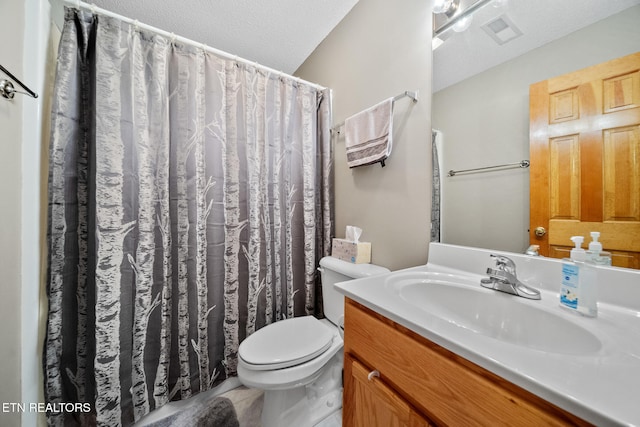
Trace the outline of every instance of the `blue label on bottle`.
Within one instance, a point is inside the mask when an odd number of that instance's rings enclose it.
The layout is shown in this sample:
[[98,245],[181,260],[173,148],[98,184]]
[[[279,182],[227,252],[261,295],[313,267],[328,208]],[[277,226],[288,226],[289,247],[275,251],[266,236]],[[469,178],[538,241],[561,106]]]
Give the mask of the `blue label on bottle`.
[[567,263],[562,265],[562,274],[563,278],[560,293],[560,303],[568,308],[577,309],[578,305],[578,281],[579,267],[574,264],[569,264]]
[[566,292],[566,294],[564,289],[563,292],[560,297],[560,302],[565,306],[573,309],[577,309],[578,301],[577,296],[568,292]]

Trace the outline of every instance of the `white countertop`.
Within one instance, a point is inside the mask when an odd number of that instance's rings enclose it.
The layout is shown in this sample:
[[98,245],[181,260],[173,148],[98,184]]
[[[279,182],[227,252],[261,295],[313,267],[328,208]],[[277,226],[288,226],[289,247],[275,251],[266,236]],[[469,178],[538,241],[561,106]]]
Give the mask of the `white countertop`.
[[[536,301],[488,290],[507,298],[513,298],[514,304],[527,304],[561,317],[587,330],[597,337],[602,345],[595,353],[581,355],[573,355],[542,351],[483,335],[428,313],[415,303],[407,303],[388,283],[389,277],[410,272],[437,272],[459,274],[471,279],[464,286],[472,286],[486,275],[476,273],[477,268],[463,270],[431,263],[379,276],[339,283],[335,287],[343,294],[443,347],[596,425],[640,425],[640,311],[635,309],[640,293],[640,273],[627,270],[613,272],[616,284],[610,289],[603,291],[597,318],[587,318],[560,308],[558,292],[550,290],[554,284],[540,284],[526,268],[522,269],[529,280],[524,283],[541,290],[542,298]],[[634,302],[622,306],[602,301],[625,300],[619,294],[609,299],[605,293],[619,289],[634,289],[627,297]],[[444,254],[449,255],[458,249],[449,245],[431,246],[430,253],[435,251],[433,258],[441,260]],[[539,260],[536,269],[547,263],[554,272],[560,267],[556,260]],[[508,254],[521,267],[527,260],[516,254]],[[478,260],[485,260],[489,251],[477,250]],[[463,248],[465,257],[469,259],[469,248]],[[484,269],[490,265],[487,258]],[[636,284],[639,289],[635,290],[631,285]],[[476,256],[475,249],[471,258]]]

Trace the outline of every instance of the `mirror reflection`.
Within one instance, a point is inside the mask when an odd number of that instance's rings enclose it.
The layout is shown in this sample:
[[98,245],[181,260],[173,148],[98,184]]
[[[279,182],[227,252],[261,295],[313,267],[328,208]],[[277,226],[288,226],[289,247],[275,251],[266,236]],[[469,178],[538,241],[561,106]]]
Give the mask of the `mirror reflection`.
[[[558,1],[497,0],[476,2],[460,0],[446,3],[456,3],[458,9],[448,17],[445,13],[434,15],[434,28],[441,43],[433,52],[433,78],[432,125],[437,132],[441,177],[441,242],[522,253],[538,240],[530,221],[530,190],[530,181],[540,164],[533,162],[531,168],[519,167],[521,162],[530,159],[530,85],[635,53],[640,50],[640,0],[572,0]],[[627,223],[636,223],[628,229],[589,230],[590,223],[578,230],[589,243],[589,231],[601,231],[604,247],[615,240],[640,241],[640,218],[622,218]],[[574,206],[578,218],[591,207],[586,196],[581,198],[564,190],[550,195],[558,200],[551,204]],[[464,11],[479,3],[485,3],[471,14],[471,21],[466,29],[445,28],[445,32],[437,33]],[[640,176],[631,176],[625,199],[631,199],[628,211],[638,211]],[[572,242],[548,244],[549,235],[543,235],[550,252],[544,255],[562,257],[570,248]],[[637,123],[634,131],[628,132],[626,157],[638,154],[638,128]],[[640,257],[631,254],[614,261],[614,265],[639,268]],[[463,173],[447,176],[448,172],[489,167],[500,165],[516,165]],[[614,186],[603,188],[587,188],[580,190],[585,194],[595,191],[615,191]],[[578,180],[585,180],[591,172],[583,170],[573,173]],[[561,173],[570,170],[570,164],[559,163]],[[583,149],[583,157],[589,157],[588,151]],[[561,208],[558,215],[566,215]],[[576,219],[562,217],[569,222]]]

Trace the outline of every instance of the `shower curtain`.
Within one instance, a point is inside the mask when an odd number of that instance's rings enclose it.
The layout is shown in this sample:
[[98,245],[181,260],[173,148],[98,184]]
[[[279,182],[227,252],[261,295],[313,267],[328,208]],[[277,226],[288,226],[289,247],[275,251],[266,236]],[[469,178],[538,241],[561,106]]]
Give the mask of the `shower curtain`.
[[441,242],[441,176],[441,165],[440,155],[441,151],[439,148],[442,138],[442,132],[436,130],[432,130],[431,144],[432,152],[432,182],[431,215],[431,233],[430,242]]
[[328,254],[332,232],[332,171],[329,129],[331,121],[329,92],[314,87],[147,32],[121,20],[67,8],[59,51],[52,118],[49,185],[48,284],[49,310],[44,360],[46,403],[82,402],[83,406],[53,406],[47,417],[51,425],[129,425],[171,400],[184,399],[236,375],[238,344],[266,323],[316,312],[316,268],[320,257]]

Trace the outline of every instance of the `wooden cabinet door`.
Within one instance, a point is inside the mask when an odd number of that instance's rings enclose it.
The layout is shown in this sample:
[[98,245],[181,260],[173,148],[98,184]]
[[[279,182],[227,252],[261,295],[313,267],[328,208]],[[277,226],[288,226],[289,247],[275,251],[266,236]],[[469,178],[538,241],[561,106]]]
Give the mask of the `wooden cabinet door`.
[[349,365],[345,372],[349,377],[345,379],[345,400],[351,401],[344,406],[351,409],[344,413],[345,426],[356,427],[373,427],[377,426],[392,427],[429,427],[429,422],[418,413],[400,396],[377,376],[368,375],[372,372],[359,362],[347,355],[345,359],[345,365]]
[[[613,265],[640,269],[640,52],[575,72],[530,85],[530,243],[540,245],[541,255],[559,258],[567,257],[571,246],[570,236],[582,235],[588,244],[590,231],[599,231],[604,249],[613,253]],[[547,233],[540,237],[535,234],[538,227],[543,227]]]

